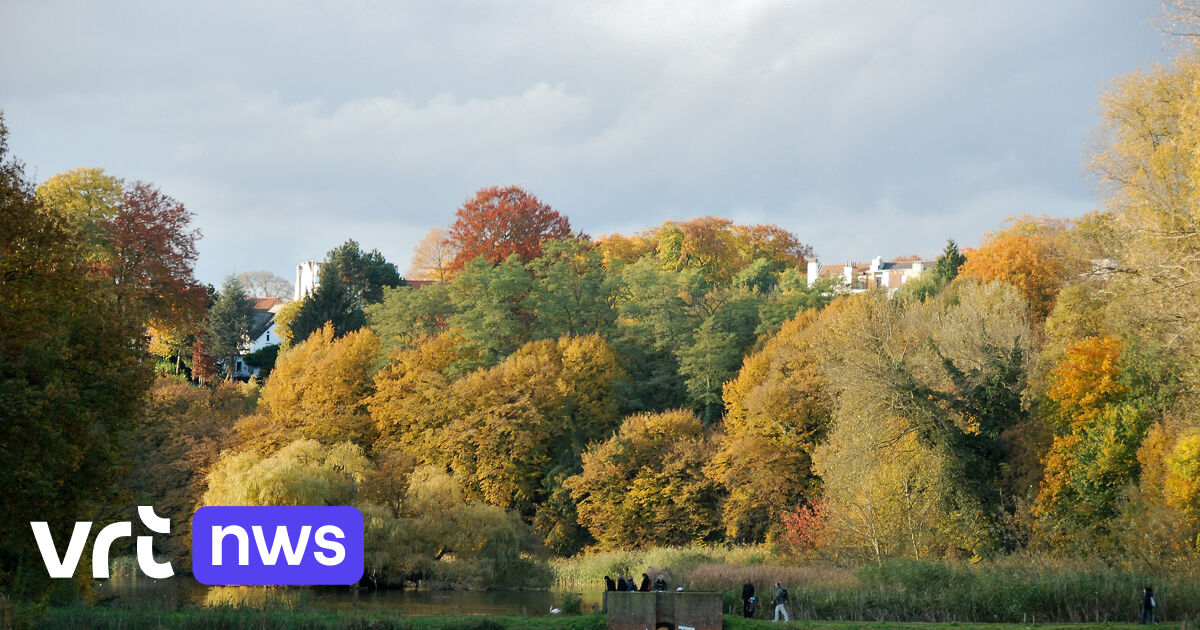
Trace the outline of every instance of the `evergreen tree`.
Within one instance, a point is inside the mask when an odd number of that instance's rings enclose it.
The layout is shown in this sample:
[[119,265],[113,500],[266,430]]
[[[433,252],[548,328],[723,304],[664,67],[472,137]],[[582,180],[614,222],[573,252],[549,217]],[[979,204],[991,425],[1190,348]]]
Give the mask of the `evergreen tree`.
[[209,312],[205,331],[207,338],[206,349],[211,356],[223,361],[227,380],[231,378],[243,346],[248,340],[250,334],[253,305],[240,282],[234,276],[228,276],[225,281],[221,291],[214,302]]
[[942,254],[937,260],[934,269],[934,275],[941,287],[947,285],[959,274],[959,268],[966,262],[966,257],[959,250],[953,238],[948,240]]
[[382,302],[385,288],[402,286],[406,284],[399,274],[395,265],[387,261],[378,250],[363,252],[356,241],[350,240],[328,252],[326,260],[320,271],[320,281],[317,289],[303,301],[299,312],[291,323],[292,342],[299,343],[330,322],[333,326],[335,335],[339,337],[363,327],[366,322],[364,307]]

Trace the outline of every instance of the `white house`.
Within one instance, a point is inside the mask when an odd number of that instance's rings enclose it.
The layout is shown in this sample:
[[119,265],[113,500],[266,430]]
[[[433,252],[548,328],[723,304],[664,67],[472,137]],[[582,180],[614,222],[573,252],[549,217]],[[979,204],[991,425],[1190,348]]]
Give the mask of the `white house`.
[[807,282],[810,287],[820,279],[832,276],[839,276],[844,289],[854,293],[876,288],[885,289],[891,295],[907,282],[919,277],[925,270],[935,266],[936,260],[923,260],[913,256],[884,262],[881,256],[877,256],[869,263],[849,263],[833,265],[822,265],[816,260],[808,262],[807,273]]
[[[253,298],[254,302],[251,318],[251,331],[247,341],[242,350],[243,355],[257,351],[268,346],[281,344],[282,340],[276,330],[275,317],[285,304],[280,297],[259,297]],[[234,367],[234,376],[238,378],[247,378],[257,375],[260,370],[247,364],[239,357]]]

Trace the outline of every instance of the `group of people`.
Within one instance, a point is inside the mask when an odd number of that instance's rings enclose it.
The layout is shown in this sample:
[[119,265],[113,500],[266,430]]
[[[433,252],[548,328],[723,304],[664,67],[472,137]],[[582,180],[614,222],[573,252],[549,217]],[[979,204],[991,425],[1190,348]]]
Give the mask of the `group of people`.
[[[790,621],[790,616],[788,610],[789,594],[786,588],[782,587],[781,582],[776,582],[773,599],[775,606],[775,621]],[[743,616],[750,619],[754,616],[757,606],[757,599],[753,583],[748,579],[742,588]]]
[[618,578],[615,582],[611,577],[606,575],[604,578],[607,591],[640,591],[644,592],[657,591],[667,591],[667,583],[663,574],[659,574],[652,584],[648,574],[643,573],[640,585],[636,582],[634,577],[630,574],[627,578],[624,574],[618,574]]

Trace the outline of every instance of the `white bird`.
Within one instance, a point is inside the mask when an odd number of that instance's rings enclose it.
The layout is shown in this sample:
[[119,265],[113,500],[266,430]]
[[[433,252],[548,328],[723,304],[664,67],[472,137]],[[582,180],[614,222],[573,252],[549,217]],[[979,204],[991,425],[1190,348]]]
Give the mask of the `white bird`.
[[561,609],[552,606],[549,611],[551,615],[557,615],[562,613]]

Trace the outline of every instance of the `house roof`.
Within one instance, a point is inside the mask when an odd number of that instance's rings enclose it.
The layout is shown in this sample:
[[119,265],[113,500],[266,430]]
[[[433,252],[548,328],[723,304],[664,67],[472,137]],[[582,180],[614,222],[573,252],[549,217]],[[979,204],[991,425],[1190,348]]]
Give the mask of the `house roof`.
[[251,317],[251,324],[250,339],[256,339],[264,333],[270,326],[275,316],[282,307],[284,303],[282,299],[278,297],[273,296],[271,297],[255,297]]
[[282,298],[275,296],[269,297],[255,297],[253,308],[257,310],[271,311],[275,306],[282,306],[283,302]]
[[428,280],[406,279],[407,284],[415,288],[421,288],[435,284],[436,284],[440,281],[434,280]]

